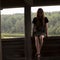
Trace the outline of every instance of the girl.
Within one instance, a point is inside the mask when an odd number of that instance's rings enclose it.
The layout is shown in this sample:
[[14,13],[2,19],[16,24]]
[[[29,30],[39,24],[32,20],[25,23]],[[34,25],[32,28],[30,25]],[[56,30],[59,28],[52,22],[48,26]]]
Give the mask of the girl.
[[39,8],[37,12],[37,17],[34,17],[33,22],[34,26],[33,27],[33,32],[35,40],[35,44],[37,52],[36,53],[38,60],[40,57],[40,51],[43,44],[43,40],[45,36],[48,36],[48,21],[47,17],[44,16],[44,12],[42,8]]

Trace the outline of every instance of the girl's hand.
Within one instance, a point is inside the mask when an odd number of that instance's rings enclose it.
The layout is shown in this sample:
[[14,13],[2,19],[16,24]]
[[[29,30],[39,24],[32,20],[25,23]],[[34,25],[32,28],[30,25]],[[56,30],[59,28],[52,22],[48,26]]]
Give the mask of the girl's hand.
[[36,29],[34,29],[34,32],[36,32]]

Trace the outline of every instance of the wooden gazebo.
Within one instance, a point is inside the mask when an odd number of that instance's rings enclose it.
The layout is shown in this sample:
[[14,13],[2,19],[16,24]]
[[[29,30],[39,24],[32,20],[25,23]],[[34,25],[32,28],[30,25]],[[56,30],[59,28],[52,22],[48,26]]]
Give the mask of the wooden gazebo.
[[[14,39],[10,39],[10,41],[8,42],[8,39],[6,39],[5,40],[3,39],[1,40],[1,38],[0,38],[0,60],[14,60],[13,58],[12,59],[7,59],[7,57],[5,56],[6,53],[5,52],[7,51],[2,49],[5,49],[4,47],[5,46],[4,43],[7,43],[7,44],[10,42],[12,43],[13,40],[14,42],[21,40],[23,41],[24,40],[25,58],[23,59],[23,58],[22,59],[18,59],[18,60],[32,60],[32,45],[31,45],[31,7],[33,7],[33,6],[51,6],[51,5],[60,5],[60,0],[1,0],[0,3],[2,5],[0,6],[0,10],[5,9],[5,8],[16,8],[16,7],[24,7],[25,10],[25,38],[24,39],[21,39],[21,38],[17,38],[16,39],[14,38]],[[60,39],[58,36],[57,39]],[[28,26],[29,26],[29,29],[28,29]],[[51,38],[51,39],[54,39],[54,38]],[[16,58],[15,60],[17,60]],[[9,48],[8,49],[6,48],[8,50]],[[28,16],[28,17],[27,17]],[[0,33],[1,33],[1,32]],[[56,37],[55,37],[56,38]],[[49,38],[48,39],[49,39]],[[8,42],[8,43],[7,43]],[[7,46],[7,45],[6,45]],[[5,51],[5,52],[4,51]],[[3,55],[4,54],[4,55]],[[10,57],[9,57],[10,58]]]

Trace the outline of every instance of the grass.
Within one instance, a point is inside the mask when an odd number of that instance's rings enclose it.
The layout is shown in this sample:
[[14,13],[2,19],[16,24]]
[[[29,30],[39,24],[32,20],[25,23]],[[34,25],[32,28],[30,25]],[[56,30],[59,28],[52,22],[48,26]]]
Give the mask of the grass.
[[1,33],[1,38],[6,38],[17,37],[24,37],[25,35],[25,34],[13,33],[14,34],[8,33]]
[[[25,34],[19,33],[12,33],[14,34],[10,33],[1,33],[1,38],[4,38],[2,39],[7,38],[14,38],[19,37],[20,38],[25,37]],[[60,36],[60,35],[53,34],[55,35],[51,34],[53,35],[47,35],[50,36]]]

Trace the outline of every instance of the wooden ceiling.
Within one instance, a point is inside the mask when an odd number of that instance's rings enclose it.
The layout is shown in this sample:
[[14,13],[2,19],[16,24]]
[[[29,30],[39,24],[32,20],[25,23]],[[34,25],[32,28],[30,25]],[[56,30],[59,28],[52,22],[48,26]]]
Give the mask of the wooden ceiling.
[[19,7],[23,7],[27,5],[34,6],[42,6],[55,5],[60,5],[60,0],[1,0],[1,9],[6,8],[12,8]]

